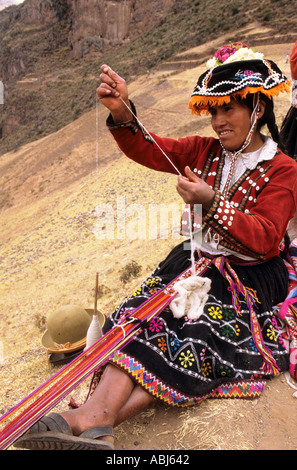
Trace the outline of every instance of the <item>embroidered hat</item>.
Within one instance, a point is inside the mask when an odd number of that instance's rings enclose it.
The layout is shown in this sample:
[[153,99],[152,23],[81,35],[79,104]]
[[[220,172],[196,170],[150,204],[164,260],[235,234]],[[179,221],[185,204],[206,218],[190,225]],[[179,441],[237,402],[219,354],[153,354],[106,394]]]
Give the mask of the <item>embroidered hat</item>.
[[245,98],[247,94],[260,92],[270,97],[278,95],[281,92],[290,92],[290,82],[273,61],[264,59],[263,53],[255,52],[245,44],[241,43],[235,43],[222,47],[216,51],[212,59],[208,60],[207,64],[207,71],[200,76],[192,94],[189,106],[193,114],[208,113],[209,106],[223,105],[229,103],[232,97],[238,97]]

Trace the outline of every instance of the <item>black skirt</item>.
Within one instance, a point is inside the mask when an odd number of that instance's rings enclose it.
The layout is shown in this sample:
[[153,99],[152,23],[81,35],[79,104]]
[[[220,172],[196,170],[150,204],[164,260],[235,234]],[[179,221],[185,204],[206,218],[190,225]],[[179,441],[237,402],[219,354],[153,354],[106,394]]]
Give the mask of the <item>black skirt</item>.
[[[252,397],[260,395],[268,377],[273,376],[275,372],[263,371],[263,357],[256,346],[251,329],[251,315],[246,303],[242,299],[240,315],[235,309],[230,284],[213,263],[203,275],[211,279],[211,287],[203,313],[198,320],[189,320],[186,316],[179,319],[175,318],[168,306],[158,317],[153,319],[141,333],[120,351],[116,352],[111,359],[112,363],[126,372],[149,393],[170,405],[185,406],[200,402],[203,398],[225,396]],[[288,287],[288,272],[282,259],[278,257],[266,262],[245,264],[231,263],[232,267],[242,284],[256,291],[258,301],[255,311],[265,345],[271,352],[279,371],[288,370],[289,362],[288,354],[282,340],[277,319],[274,315],[272,307],[285,299]],[[152,275],[147,278],[131,297],[125,300],[117,310],[108,318],[104,328],[104,333],[114,326],[122,316],[138,306],[174,279],[182,272],[191,266],[190,253],[183,243],[173,249]]]
[[297,162],[297,108],[291,106],[285,118],[281,128],[280,135],[280,139],[284,153],[292,158]]

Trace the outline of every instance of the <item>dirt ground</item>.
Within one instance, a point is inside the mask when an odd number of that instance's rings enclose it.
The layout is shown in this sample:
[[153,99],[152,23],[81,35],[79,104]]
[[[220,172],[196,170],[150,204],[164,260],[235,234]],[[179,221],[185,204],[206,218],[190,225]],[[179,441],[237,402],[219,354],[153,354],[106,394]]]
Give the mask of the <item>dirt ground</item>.
[[[76,304],[85,308],[93,306],[95,273],[99,271],[99,281],[103,294],[99,299],[99,309],[108,316],[122,299],[135,290],[141,281],[180,240],[171,234],[165,239],[130,239],[127,233],[122,239],[116,236],[117,222],[114,218],[115,238],[101,240],[97,231],[99,221],[97,208],[105,204],[114,211],[122,196],[128,208],[138,203],[146,215],[150,205],[157,202],[181,204],[175,192],[176,177],[152,172],[127,160],[116,147],[105,127],[106,111],[99,107],[58,132],[0,157],[1,216],[0,327],[0,414],[5,413],[58,370],[47,362],[46,352],[40,342],[48,314],[61,305]],[[209,400],[194,408],[174,409],[159,405],[142,413],[115,429],[116,449],[128,451],[147,450],[297,450],[297,405],[294,388],[288,384],[286,376],[282,375],[269,381],[261,397],[252,401],[215,399]],[[138,79],[130,85],[130,94],[137,107],[139,117],[148,129],[159,134],[175,137],[197,132],[203,135],[211,134],[209,119],[193,117],[187,109],[188,99],[198,76],[204,69],[202,65],[192,69],[174,72],[163,70]],[[276,62],[289,76],[289,66],[284,59],[294,44],[263,45],[257,49]],[[141,265],[140,273],[125,284],[120,280],[121,271],[132,260],[137,260]],[[290,96],[280,96],[275,100],[277,121],[281,123],[290,105]],[[83,400],[89,384],[85,383],[72,393],[78,402]],[[68,405],[68,397],[56,407],[56,411]],[[211,47],[220,46],[223,41],[219,38]]]

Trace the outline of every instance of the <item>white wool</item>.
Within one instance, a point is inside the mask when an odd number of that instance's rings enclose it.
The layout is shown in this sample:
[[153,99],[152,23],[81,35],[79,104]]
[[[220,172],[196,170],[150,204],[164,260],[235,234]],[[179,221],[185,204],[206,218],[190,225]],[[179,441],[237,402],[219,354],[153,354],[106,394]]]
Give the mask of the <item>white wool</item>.
[[199,318],[203,312],[205,304],[208,298],[208,294],[211,284],[211,279],[199,276],[190,276],[189,278],[175,282],[174,289],[177,293],[177,294],[170,304],[171,309],[175,318],[180,318],[183,316],[187,316],[191,320],[195,320]]
[[102,337],[102,331],[98,317],[98,315],[93,315],[93,317],[90,325],[87,332],[86,339],[86,345],[85,349],[87,349],[90,347],[97,341]]

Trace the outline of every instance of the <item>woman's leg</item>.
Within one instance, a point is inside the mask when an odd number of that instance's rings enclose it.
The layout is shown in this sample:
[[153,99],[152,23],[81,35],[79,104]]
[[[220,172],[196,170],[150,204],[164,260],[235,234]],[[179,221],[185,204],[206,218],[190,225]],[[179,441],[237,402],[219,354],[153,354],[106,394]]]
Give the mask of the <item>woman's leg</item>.
[[127,401],[122,407],[119,411],[118,415],[115,422],[114,426],[116,426],[135,415],[139,413],[139,412],[152,406],[155,401],[153,397],[143,389],[139,386],[136,386],[133,390],[130,396]]
[[105,369],[98,385],[94,392],[88,401],[78,409],[60,413],[70,426],[74,435],[79,435],[86,430],[101,426],[109,425],[114,426],[134,415],[151,404],[155,400],[149,394],[139,387],[135,387],[134,383],[130,377],[118,368],[112,365],[108,365]]

